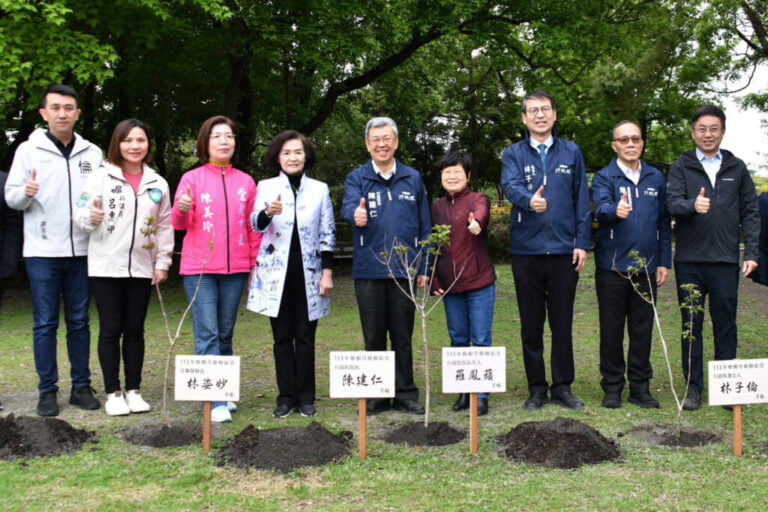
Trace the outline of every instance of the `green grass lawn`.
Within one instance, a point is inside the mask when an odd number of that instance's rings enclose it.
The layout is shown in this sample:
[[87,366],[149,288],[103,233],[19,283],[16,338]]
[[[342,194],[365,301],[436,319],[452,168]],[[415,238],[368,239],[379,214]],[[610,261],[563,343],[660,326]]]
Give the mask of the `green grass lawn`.
[[[622,435],[633,427],[650,423],[675,425],[677,415],[658,336],[654,337],[652,390],[663,406],[660,410],[644,410],[627,403],[619,410],[600,408],[597,308],[591,262],[580,281],[575,311],[574,337],[577,377],[572,390],[588,404],[585,410],[574,412],[550,405],[534,413],[521,409],[528,392],[521,357],[518,315],[509,265],[499,265],[494,344],[507,346],[507,393],[491,396],[491,413],[480,420],[480,452],[471,456],[468,441],[448,447],[418,448],[386,444],[378,437],[415,417],[393,412],[369,418],[368,460],[362,461],[355,456],[333,466],[299,470],[286,475],[255,471],[247,472],[221,467],[198,446],[157,450],[125,443],[115,435],[127,425],[162,422],[160,409],[163,366],[167,347],[158,306],[154,302],[149,311],[143,394],[154,408],[149,414],[110,418],[101,411],[85,412],[68,405],[69,385],[65,343],[60,334],[61,417],[77,427],[97,431],[100,441],[71,456],[0,463],[0,510],[260,510],[407,511],[462,510],[768,510],[768,408],[764,405],[744,408],[744,458],[731,455],[732,414],[722,409],[709,407],[683,416],[684,427],[712,431],[723,438],[723,442],[691,450],[659,447]],[[619,443],[623,455],[621,461],[571,470],[552,470],[512,463],[500,457],[495,438],[522,422],[553,419],[560,415],[583,421]],[[216,427],[214,449],[251,423],[261,429],[305,425],[312,421],[295,414],[283,421],[271,418],[276,390],[268,319],[242,309],[237,325],[234,351],[241,356],[241,402],[233,423]],[[0,318],[0,398],[7,414],[34,415],[37,380],[31,350],[31,309],[27,290],[8,291]],[[331,316],[320,321],[317,341],[318,415],[315,419],[332,431],[357,429],[357,403],[350,400],[331,400],[328,396],[329,350],[359,350],[363,345],[351,278],[337,276]],[[740,358],[766,357],[765,331],[768,289],[743,281],[739,300]],[[447,421],[457,428],[468,429],[468,415],[449,410],[455,397],[441,395],[439,348],[449,343],[442,308],[438,308],[429,321],[432,368],[432,421]],[[679,342],[680,324],[673,282],[661,288],[659,307],[672,357],[678,392],[682,391]],[[178,318],[186,303],[179,281],[163,287],[172,316]],[[202,411],[197,403],[172,403],[172,415],[175,420],[198,421]],[[193,354],[191,322],[186,323],[176,354]],[[421,340],[414,338],[417,383],[424,389]],[[95,388],[104,390],[94,346],[91,361]],[[706,357],[712,357],[711,325],[705,326]],[[95,308],[92,314],[92,333],[99,331]]]

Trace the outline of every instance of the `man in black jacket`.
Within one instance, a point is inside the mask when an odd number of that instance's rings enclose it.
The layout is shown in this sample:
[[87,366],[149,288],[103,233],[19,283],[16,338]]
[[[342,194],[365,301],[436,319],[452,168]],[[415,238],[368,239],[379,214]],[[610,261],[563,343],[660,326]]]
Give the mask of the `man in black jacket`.
[[[715,349],[714,360],[727,360],[735,358],[737,349],[737,332],[736,321],[739,275],[739,247],[742,236],[745,246],[742,272],[747,277],[757,268],[760,222],[755,187],[745,164],[728,151],[719,149],[725,130],[725,114],[720,108],[711,105],[700,108],[692,119],[692,135],[697,148],[680,156],[670,170],[667,188],[667,205],[670,213],[677,221],[676,234],[675,267],[679,303],[683,304],[690,292],[681,287],[686,284],[694,284],[702,295],[700,306],[710,296],[710,314],[713,325]],[[703,311],[697,312],[682,308],[683,332],[692,323],[691,337],[683,334],[682,341],[684,375],[691,380],[683,406],[685,410],[697,410],[701,404],[701,394],[704,388],[702,331],[703,323]]]

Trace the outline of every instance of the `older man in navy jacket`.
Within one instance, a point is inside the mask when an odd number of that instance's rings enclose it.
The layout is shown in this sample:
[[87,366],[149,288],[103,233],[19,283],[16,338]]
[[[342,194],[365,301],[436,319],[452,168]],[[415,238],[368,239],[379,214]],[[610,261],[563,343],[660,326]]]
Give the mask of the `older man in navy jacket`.
[[[602,406],[608,408],[621,408],[626,371],[630,384],[629,402],[644,408],[659,408],[659,403],[650,393],[649,382],[653,375],[650,356],[654,314],[650,300],[655,302],[657,288],[667,281],[671,264],[671,225],[665,202],[666,180],[661,172],[641,160],[644,144],[641,127],[630,121],[620,121],[613,130],[612,147],[618,156],[610,164],[595,175],[592,185],[592,198],[598,225],[595,250],[596,266],[595,280],[599,307],[600,333],[600,361],[601,385],[605,394]],[[625,323],[629,333],[628,365],[625,361],[623,344]],[[633,252],[643,261],[638,261]]]
[[[386,251],[392,252],[394,244],[409,248],[409,258],[415,259],[420,249],[419,243],[430,236],[432,228],[429,201],[421,175],[415,170],[394,159],[399,142],[396,124],[391,118],[375,117],[366,124],[366,146],[373,159],[347,176],[341,215],[354,229],[353,277],[366,350],[387,350],[387,332],[395,355],[395,399],[393,405],[396,410],[414,414],[424,414],[425,410],[418,402],[419,392],[413,377],[412,337],[415,308],[409,297],[405,295],[391,277],[391,273],[401,281],[400,286],[408,289],[408,270],[394,263],[390,269],[381,260],[381,254]],[[368,413],[374,414],[390,408],[389,399],[368,400]],[[419,289],[427,285],[427,258],[423,257],[417,265]]]
[[[583,409],[584,403],[572,394],[571,385],[575,377],[572,332],[573,307],[579,272],[585,267],[590,240],[591,212],[585,166],[581,150],[576,144],[552,135],[557,116],[556,105],[549,94],[539,91],[528,95],[523,102],[522,119],[529,131],[529,137],[507,148],[503,155],[502,186],[505,194],[514,205],[511,217],[511,241],[512,267],[520,316],[524,360],[530,395],[524,406],[528,410],[540,409],[548,400],[547,391],[551,393],[552,402],[571,409]],[[551,364],[552,382],[550,387],[547,380],[543,355],[543,339],[544,323],[547,316],[552,334]]]

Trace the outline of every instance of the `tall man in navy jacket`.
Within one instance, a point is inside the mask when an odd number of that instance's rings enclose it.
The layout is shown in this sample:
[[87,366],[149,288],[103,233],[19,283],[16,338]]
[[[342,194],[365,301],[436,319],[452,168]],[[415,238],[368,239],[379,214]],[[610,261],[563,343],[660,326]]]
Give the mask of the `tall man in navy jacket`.
[[[755,187],[745,163],[720,147],[725,131],[726,114],[719,108],[709,104],[698,110],[692,119],[692,136],[697,148],[679,157],[670,170],[667,189],[667,206],[677,223],[676,234],[675,267],[679,303],[683,304],[688,294],[681,285],[694,283],[702,294],[702,302],[710,298],[710,312],[713,328],[716,360],[728,360],[737,357],[737,333],[736,320],[739,276],[740,238],[744,239],[743,275],[748,276],[757,269],[759,254],[758,241],[760,229],[760,221]],[[703,311],[693,315],[692,344],[687,336],[682,337],[682,366],[686,378],[690,375],[690,386],[682,407],[687,410],[699,409],[704,388],[703,371],[703,344],[702,339]],[[687,329],[691,315],[690,310],[682,309],[683,329]]]
[[[415,307],[390,276],[390,270],[400,281],[400,286],[408,289],[408,270],[393,261],[390,269],[380,261],[382,252],[392,251],[394,245],[405,245],[409,250],[409,259],[415,258],[420,249],[419,242],[428,238],[432,229],[429,200],[420,173],[394,159],[399,142],[396,124],[391,118],[375,117],[368,122],[365,129],[366,145],[372,160],[349,174],[346,179],[342,213],[344,220],[354,227],[353,277],[366,350],[387,350],[387,332],[395,355],[395,399],[393,405],[396,410],[414,414],[424,414],[424,408],[418,403],[419,391],[414,382],[413,373],[412,341]],[[390,408],[389,399],[368,400],[368,413],[374,414]],[[427,258],[423,257],[419,263],[417,282],[420,289],[427,285]]]
[[[579,273],[585,266],[590,239],[591,210],[584,160],[580,149],[575,143],[553,136],[553,130],[557,117],[556,105],[549,94],[539,91],[526,96],[523,103],[522,119],[529,131],[529,137],[507,148],[503,155],[502,186],[505,194],[514,206],[511,216],[511,241],[512,267],[520,316],[524,360],[530,395],[523,406],[529,410],[540,409],[548,400],[547,391],[551,393],[552,402],[571,409],[583,409],[584,403],[572,394],[571,385],[575,378],[572,333],[573,308]],[[551,386],[547,381],[543,353],[544,322],[547,315],[552,336],[551,359]]]
[[[641,127],[630,121],[620,121],[613,130],[612,147],[617,156],[610,164],[595,175],[592,185],[592,199],[598,224],[595,253],[596,269],[595,278],[599,310],[600,332],[600,361],[601,385],[605,394],[602,406],[608,408],[621,408],[626,371],[630,384],[629,402],[644,408],[659,408],[659,402],[650,395],[649,382],[653,375],[650,356],[654,317],[653,307],[647,300],[655,301],[657,288],[667,281],[671,264],[671,225],[665,202],[666,180],[661,172],[641,160],[644,144]],[[625,364],[623,343],[625,323],[629,333],[628,360]],[[638,262],[629,254],[635,250],[646,264],[635,273],[630,272],[630,267],[638,268]]]

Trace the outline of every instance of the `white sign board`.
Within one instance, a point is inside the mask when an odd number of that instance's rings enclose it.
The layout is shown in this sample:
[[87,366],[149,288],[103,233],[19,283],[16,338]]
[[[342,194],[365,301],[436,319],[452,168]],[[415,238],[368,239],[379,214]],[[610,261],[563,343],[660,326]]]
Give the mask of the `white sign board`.
[[394,352],[390,351],[331,351],[330,356],[330,398],[390,398],[395,396],[395,385]]
[[768,359],[740,359],[734,360],[708,361],[708,377],[709,405],[714,406],[768,403]]
[[506,391],[506,347],[443,347],[442,352],[442,393],[498,393]]
[[240,371],[240,356],[192,355],[176,355],[175,360],[175,389],[174,398],[178,401],[239,401]]

